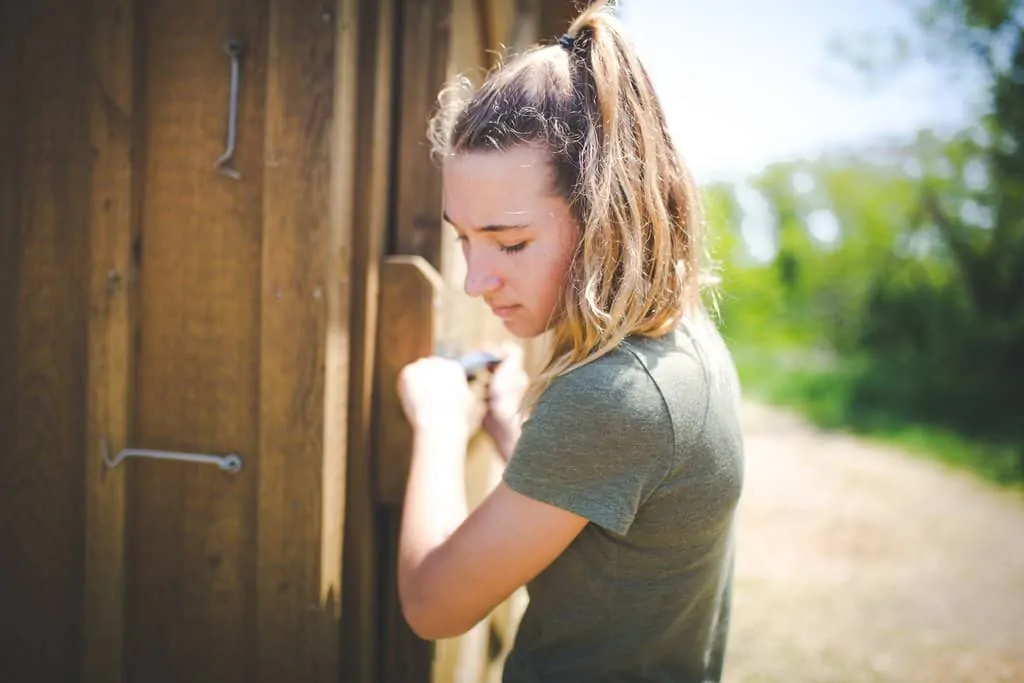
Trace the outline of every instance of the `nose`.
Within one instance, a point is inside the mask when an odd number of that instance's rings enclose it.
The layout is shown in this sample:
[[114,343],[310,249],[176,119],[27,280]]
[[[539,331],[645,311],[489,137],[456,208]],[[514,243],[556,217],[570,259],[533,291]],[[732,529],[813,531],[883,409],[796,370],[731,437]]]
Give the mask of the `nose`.
[[465,293],[473,298],[492,294],[502,286],[502,279],[487,258],[473,258],[467,253],[467,270],[464,285]]

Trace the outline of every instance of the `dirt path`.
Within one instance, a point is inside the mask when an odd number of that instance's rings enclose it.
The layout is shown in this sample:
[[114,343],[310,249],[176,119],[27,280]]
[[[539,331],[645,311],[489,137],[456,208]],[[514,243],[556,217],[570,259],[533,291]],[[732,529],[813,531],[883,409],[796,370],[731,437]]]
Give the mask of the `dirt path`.
[[793,415],[757,405],[746,405],[747,479],[740,514],[740,542],[733,621],[726,672],[727,683],[998,682],[1024,682],[1024,502],[1019,495],[1006,494],[942,466],[846,436],[820,432]]

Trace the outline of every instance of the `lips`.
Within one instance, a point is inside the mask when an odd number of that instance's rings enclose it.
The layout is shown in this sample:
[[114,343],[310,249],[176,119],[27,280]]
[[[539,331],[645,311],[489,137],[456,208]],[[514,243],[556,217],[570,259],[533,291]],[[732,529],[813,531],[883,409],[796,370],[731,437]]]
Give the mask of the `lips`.
[[506,318],[514,313],[520,306],[518,305],[511,305],[509,306],[491,306],[492,312],[497,316],[502,318]]

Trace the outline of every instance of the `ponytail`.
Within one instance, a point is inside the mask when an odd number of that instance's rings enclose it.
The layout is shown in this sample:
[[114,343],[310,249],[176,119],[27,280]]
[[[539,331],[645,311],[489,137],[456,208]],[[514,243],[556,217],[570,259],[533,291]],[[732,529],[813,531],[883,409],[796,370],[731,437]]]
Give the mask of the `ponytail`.
[[702,227],[695,185],[672,144],[659,101],[648,76],[608,3],[599,1],[585,9],[556,44],[536,47],[496,69],[470,98],[443,106],[431,124],[435,152],[441,157],[477,151],[498,151],[525,144],[541,145],[550,157],[556,190],[565,198],[580,229],[580,239],[551,328],[553,345],[551,356],[529,392],[527,403],[532,404],[555,377],[611,352],[629,335],[659,337],[673,330],[685,315],[703,313],[700,285]]

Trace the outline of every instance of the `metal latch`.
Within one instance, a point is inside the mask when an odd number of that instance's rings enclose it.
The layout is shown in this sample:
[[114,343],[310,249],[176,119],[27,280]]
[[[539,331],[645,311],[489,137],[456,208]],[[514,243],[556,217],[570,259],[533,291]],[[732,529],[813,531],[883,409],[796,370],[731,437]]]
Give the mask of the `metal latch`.
[[111,460],[107,440],[103,439],[101,446],[105,463],[108,468],[115,468],[124,460],[130,457],[139,457],[169,460],[204,463],[217,465],[219,469],[231,472],[239,472],[242,468],[242,460],[237,454],[231,453],[222,456],[209,454],[172,452],[146,449],[123,449]]

